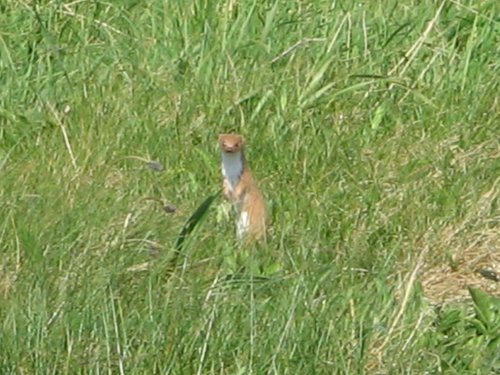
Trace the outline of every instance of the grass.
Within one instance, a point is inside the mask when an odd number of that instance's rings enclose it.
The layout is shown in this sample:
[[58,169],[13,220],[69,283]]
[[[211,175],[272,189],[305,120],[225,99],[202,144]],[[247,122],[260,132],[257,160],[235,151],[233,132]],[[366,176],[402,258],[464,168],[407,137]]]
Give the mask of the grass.
[[[342,374],[500,374],[500,291],[498,281],[480,275],[500,275],[498,194],[499,190],[499,7],[494,0],[329,2],[242,1],[60,1],[6,2],[0,5],[0,370],[1,374],[87,373],[242,374]],[[270,221],[268,246],[244,252],[235,241],[234,226],[221,199],[214,200],[202,219],[178,237],[184,224],[198,208],[203,211],[220,184],[217,134],[237,130],[247,138],[249,161],[268,200]],[[243,262],[244,271],[231,277],[236,263]],[[176,206],[175,213],[167,213],[164,205]]]

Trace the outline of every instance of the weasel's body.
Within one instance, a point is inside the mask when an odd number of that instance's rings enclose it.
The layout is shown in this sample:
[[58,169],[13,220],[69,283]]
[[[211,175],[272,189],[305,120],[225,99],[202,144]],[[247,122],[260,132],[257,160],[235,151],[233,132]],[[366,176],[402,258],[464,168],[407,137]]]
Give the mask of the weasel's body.
[[266,238],[266,226],[265,222],[266,212],[264,198],[255,181],[245,159],[244,152],[244,140],[240,135],[232,134],[224,134],[219,136],[219,145],[221,149],[222,159],[223,188],[224,196],[232,201],[235,205],[237,216],[237,234],[240,239],[246,238],[247,239],[265,242]]

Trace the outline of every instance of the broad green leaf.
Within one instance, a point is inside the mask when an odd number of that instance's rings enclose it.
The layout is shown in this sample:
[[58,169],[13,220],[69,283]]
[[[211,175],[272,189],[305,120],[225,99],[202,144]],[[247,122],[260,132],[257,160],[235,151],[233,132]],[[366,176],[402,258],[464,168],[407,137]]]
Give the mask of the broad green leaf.
[[374,115],[371,120],[371,126],[372,130],[376,131],[380,125],[383,119],[385,112],[385,106],[382,104],[380,104],[377,108]]
[[477,288],[469,287],[469,292],[472,298],[474,303],[474,307],[478,318],[486,327],[490,327],[492,322],[491,321],[491,309],[490,296],[483,291]]

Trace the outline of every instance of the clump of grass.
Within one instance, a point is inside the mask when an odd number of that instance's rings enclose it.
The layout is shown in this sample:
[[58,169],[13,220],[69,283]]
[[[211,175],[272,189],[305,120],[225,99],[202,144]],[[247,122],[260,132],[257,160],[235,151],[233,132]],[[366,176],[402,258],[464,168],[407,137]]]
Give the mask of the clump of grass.
[[[498,229],[498,13],[496,2],[398,2],[390,0],[361,3],[291,2],[152,2],[11,2],[0,5],[0,257],[0,367],[4,373],[91,372],[134,373],[423,373],[427,372],[484,373],[499,371],[493,307],[498,282],[479,273],[478,269],[496,271],[498,260],[494,252]],[[271,223],[269,244],[249,258],[265,268],[250,266],[231,280],[231,260],[247,257],[235,244],[233,222],[217,217],[213,194],[220,184],[216,135],[229,130],[243,133],[249,144],[248,154],[268,201]],[[166,278],[168,261],[176,259],[175,271]],[[440,293],[454,279],[451,296]],[[150,168],[138,168],[137,159]]]

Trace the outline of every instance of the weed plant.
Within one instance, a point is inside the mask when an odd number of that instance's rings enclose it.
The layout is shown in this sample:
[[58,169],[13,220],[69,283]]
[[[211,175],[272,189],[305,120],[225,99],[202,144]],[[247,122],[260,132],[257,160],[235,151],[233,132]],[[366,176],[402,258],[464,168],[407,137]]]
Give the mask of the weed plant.
[[[0,373],[5,374],[442,374],[500,374],[500,318],[498,294],[472,287],[469,298],[453,303],[433,303],[421,283],[424,270],[450,262],[467,249],[500,252],[499,228],[500,50],[499,6],[496,0],[252,1],[20,0],[0,3]],[[247,140],[247,157],[267,199],[270,225],[268,246],[242,250],[236,241],[234,221],[217,192],[221,181],[217,140],[219,132],[240,132]]]

